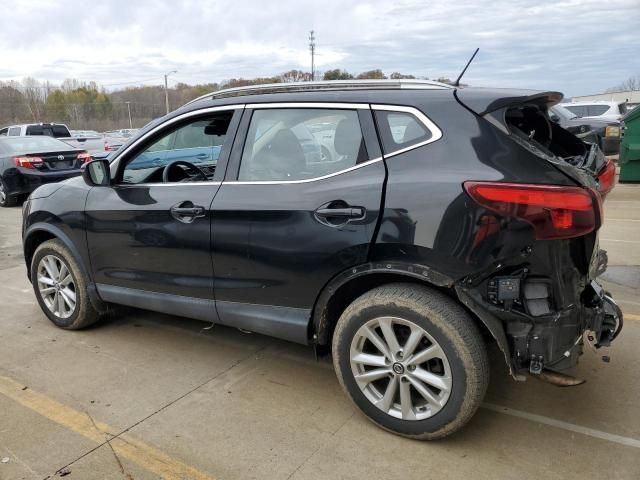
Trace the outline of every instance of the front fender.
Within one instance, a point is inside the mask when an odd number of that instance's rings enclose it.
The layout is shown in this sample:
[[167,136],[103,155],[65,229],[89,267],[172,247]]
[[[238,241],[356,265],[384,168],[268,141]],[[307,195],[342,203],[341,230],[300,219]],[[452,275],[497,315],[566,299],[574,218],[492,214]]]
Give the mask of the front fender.
[[79,250],[66,233],[62,229],[55,225],[48,223],[39,222],[32,225],[27,228],[23,235],[23,251],[29,279],[31,281],[30,264],[33,253],[39,244],[33,245],[35,238],[43,236],[42,233],[47,237],[53,237],[62,242],[71,253],[82,270],[83,275],[91,280],[90,272],[85,263]]
[[109,310],[107,304],[101,299],[93,282],[90,270],[85,262],[81,253],[77,246],[63,230],[54,224],[38,222],[31,225],[24,230],[23,241],[23,247],[24,255],[29,281],[31,281],[31,259],[38,245],[47,240],[54,238],[62,242],[69,251],[78,265],[87,280],[87,290],[91,303],[96,310],[100,312],[106,312]]

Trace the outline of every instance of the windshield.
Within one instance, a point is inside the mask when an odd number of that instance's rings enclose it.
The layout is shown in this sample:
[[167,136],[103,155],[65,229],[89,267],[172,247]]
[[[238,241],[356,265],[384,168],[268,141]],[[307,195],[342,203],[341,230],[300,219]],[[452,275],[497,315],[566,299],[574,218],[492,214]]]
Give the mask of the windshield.
[[577,118],[577,115],[576,115],[568,109],[559,105],[554,106],[550,108],[551,113],[555,114],[562,119],[566,120],[570,120],[574,118]]
[[23,137],[10,137],[0,139],[0,141],[4,148],[6,150],[10,153],[27,153],[40,152],[55,151],[74,150],[74,148],[63,142],[47,136],[27,136]]

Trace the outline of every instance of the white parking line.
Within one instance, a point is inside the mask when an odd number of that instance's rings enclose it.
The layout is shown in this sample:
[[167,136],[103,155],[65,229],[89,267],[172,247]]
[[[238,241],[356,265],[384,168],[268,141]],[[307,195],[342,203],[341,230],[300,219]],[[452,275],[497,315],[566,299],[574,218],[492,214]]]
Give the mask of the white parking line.
[[640,241],[636,240],[624,240],[614,239],[604,238],[600,238],[600,241],[605,242],[612,242],[625,243],[640,244]]
[[482,406],[485,409],[535,422],[554,427],[607,441],[631,447],[640,448],[640,440],[635,438],[617,435],[586,427],[565,422],[544,416],[513,409],[506,407],[489,403],[483,403]]

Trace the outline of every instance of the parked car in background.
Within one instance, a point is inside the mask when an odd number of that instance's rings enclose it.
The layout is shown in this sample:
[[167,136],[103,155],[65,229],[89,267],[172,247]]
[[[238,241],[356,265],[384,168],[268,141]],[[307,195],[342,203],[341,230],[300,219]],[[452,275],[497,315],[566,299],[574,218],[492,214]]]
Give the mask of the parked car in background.
[[21,196],[25,196],[43,184],[56,182],[81,174],[81,166],[92,158],[87,151],[73,148],[66,143],[48,136],[40,136],[6,137],[2,136],[0,140],[0,206],[5,207],[11,206],[17,202]]
[[108,152],[114,152],[119,150],[122,146],[124,144],[128,141],[128,138],[117,136],[112,136],[105,133],[102,139],[103,143],[103,151]]
[[76,137],[91,137],[102,138],[103,135],[98,132],[94,130],[70,130],[71,136]]
[[120,129],[116,130],[113,130],[104,132],[104,135],[107,136],[118,137],[129,138],[135,134],[138,130],[139,129]]
[[51,123],[35,123],[31,124],[13,125],[0,129],[0,136],[6,136],[10,137],[17,136],[48,136],[63,141],[73,147],[85,150],[91,153],[103,150],[103,144],[101,136],[85,136],[81,137],[73,136],[65,124]]
[[560,105],[566,108],[579,117],[586,118],[596,118],[609,121],[620,121],[627,112],[626,103],[617,102],[595,101],[593,102],[583,102],[561,103]]
[[549,116],[551,120],[557,123],[584,141],[595,143],[601,148],[606,155],[614,155],[619,153],[622,133],[621,122],[609,120],[602,120],[597,117],[591,118],[585,118],[577,116],[570,110],[560,105],[554,105],[549,110]]
[[[595,278],[606,266],[606,257],[598,248],[598,231],[603,221],[602,201],[615,184],[615,167],[596,145],[585,143],[549,119],[547,109],[562,99],[561,93],[524,90],[457,88],[437,82],[392,80],[265,85],[218,91],[202,96],[142,130],[108,160],[95,160],[86,165],[82,178],[68,180],[57,189],[46,185],[35,191],[23,208],[24,257],[37,301],[47,317],[60,328],[74,330],[93,324],[116,303],[223,324],[312,346],[320,353],[331,350],[336,374],[347,396],[378,426],[413,439],[439,439],[461,428],[481,405],[490,378],[486,342],[493,337],[513,378],[521,379],[524,372],[557,384],[577,383],[565,374],[576,365],[586,341],[593,349],[610,345],[622,329],[622,312]],[[330,137],[337,158],[316,154]],[[190,149],[206,158],[201,164],[184,155]]]

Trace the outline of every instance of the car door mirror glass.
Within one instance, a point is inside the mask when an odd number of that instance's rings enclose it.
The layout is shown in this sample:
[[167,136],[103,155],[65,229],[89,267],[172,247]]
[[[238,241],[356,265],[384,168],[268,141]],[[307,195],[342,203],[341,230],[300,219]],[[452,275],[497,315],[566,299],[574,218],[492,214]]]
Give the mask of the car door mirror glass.
[[110,186],[110,172],[109,161],[105,159],[100,159],[98,160],[94,160],[86,164],[83,171],[83,177],[86,183],[91,186]]

